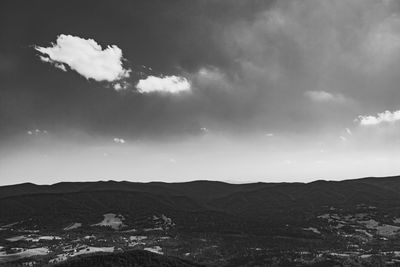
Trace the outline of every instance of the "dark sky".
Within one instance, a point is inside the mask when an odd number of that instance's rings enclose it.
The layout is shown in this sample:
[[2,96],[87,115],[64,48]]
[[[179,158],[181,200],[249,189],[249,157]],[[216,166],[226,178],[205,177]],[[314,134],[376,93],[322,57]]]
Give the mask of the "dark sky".
[[397,174],[400,111],[400,18],[398,2],[393,0],[305,1],[212,0],[198,1],[176,0],[114,1],[7,1],[0,2],[0,185],[26,181],[48,183],[64,180],[113,179],[174,181],[204,179],[248,181],[252,180],[273,181],[352,178],[360,176]]
[[[143,71],[142,65],[151,66],[152,71],[145,69],[145,75],[193,73],[206,66],[228,69],[232,66],[230,56],[223,48],[221,37],[224,33],[224,28],[238,20],[247,20],[255,16],[258,7],[267,5],[248,2],[245,6],[239,1],[233,1],[228,4],[217,1],[195,1],[191,3],[187,1],[123,1],[118,4],[100,1],[72,1],[67,3],[50,1],[37,2],[21,1],[7,1],[2,3],[1,14],[1,76],[1,114],[6,123],[1,130],[13,135],[15,130],[33,127],[76,127],[95,132],[127,131],[131,134],[153,134],[154,126],[161,134],[172,132],[190,131],[192,127],[198,127],[198,119],[189,114],[202,112],[208,108],[201,107],[201,96],[190,97],[177,104],[178,99],[155,95],[150,97],[129,93],[122,95],[109,89],[103,84],[90,81],[73,73],[64,73],[40,62],[37,53],[32,49],[33,45],[46,46],[55,41],[58,35],[63,34],[95,39],[103,47],[114,43],[121,49],[129,67],[133,70],[129,82],[136,83],[141,76],[139,72]],[[157,108],[148,109],[151,104]],[[225,114],[230,112],[214,110]],[[150,115],[154,122],[147,119]]]

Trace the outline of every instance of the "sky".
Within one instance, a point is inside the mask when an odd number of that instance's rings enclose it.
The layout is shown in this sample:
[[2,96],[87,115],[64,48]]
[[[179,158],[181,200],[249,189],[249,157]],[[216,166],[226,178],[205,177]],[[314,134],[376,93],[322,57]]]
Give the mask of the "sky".
[[120,180],[181,182],[201,179],[235,182],[307,182],[319,179],[338,180],[363,177],[396,175],[400,173],[400,89],[400,2],[393,0],[319,0],[241,1],[205,0],[55,1],[51,0],[33,1],[7,0],[0,2],[0,185],[28,182],[48,184],[64,181]]

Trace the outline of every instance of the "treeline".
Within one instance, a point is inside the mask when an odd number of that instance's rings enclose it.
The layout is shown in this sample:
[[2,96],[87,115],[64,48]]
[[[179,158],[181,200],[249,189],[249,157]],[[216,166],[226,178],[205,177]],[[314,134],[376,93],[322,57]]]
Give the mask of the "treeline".
[[140,267],[198,267],[203,266],[186,260],[185,260],[174,257],[170,257],[157,254],[146,251],[140,250],[134,250],[130,251],[122,252],[110,254],[99,254],[79,257],[71,259],[65,262],[59,263],[52,266],[57,267]]

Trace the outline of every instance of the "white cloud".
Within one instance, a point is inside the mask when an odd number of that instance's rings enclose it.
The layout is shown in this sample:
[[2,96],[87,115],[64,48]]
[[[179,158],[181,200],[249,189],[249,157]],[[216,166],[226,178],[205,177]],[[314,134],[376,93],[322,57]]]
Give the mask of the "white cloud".
[[125,90],[130,87],[130,84],[128,82],[124,81],[120,81],[118,82],[113,84],[112,86],[116,91],[120,91]]
[[48,131],[46,130],[35,129],[33,130],[28,130],[27,133],[29,135],[35,135],[48,134]]
[[116,82],[129,77],[130,70],[124,68],[123,61],[122,50],[115,45],[107,46],[104,50],[94,39],[86,39],[75,36],[62,34],[57,37],[56,43],[52,43],[52,46],[48,47],[44,47],[36,46],[34,49],[41,53],[40,57],[41,61],[49,63],[66,72],[66,65],[87,79],[92,79],[98,81]]
[[120,138],[115,138],[112,140],[116,143],[120,144],[124,144],[126,141],[124,139]]
[[186,78],[177,76],[167,76],[163,77],[149,76],[145,79],[141,79],[136,86],[140,93],[160,92],[177,93],[191,90],[191,86],[189,82]]
[[400,120],[400,110],[398,110],[393,112],[389,111],[384,111],[386,112],[379,113],[375,116],[370,115],[364,116],[365,115],[360,115],[357,120],[359,121],[360,125],[366,126],[371,125],[377,125],[386,122],[388,123],[393,122]]
[[334,94],[324,91],[307,91],[304,93],[306,97],[310,98],[312,101],[317,102],[333,102],[342,103],[346,101],[346,98],[341,94]]
[[348,135],[352,135],[352,131],[348,128],[345,128],[345,130]]
[[119,90],[123,89],[122,85],[119,83],[118,83],[113,86],[115,90],[119,91]]

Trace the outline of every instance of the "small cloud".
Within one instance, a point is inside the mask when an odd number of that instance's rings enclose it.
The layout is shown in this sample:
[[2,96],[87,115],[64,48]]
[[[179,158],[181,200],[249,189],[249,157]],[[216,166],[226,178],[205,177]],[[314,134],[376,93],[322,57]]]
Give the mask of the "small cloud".
[[200,131],[205,132],[209,132],[209,129],[205,128],[207,127],[204,127],[200,128]]
[[117,89],[117,91],[122,89],[122,88],[121,84],[118,83],[113,86],[116,91]]
[[140,79],[136,87],[140,93],[162,92],[173,93],[178,93],[191,90],[190,82],[186,78],[177,76],[167,76],[163,77],[149,76],[145,79]]
[[340,137],[341,141],[346,142],[347,140],[347,138],[343,136],[339,136],[339,139]]
[[272,133],[266,133],[265,136],[269,137],[273,137],[275,135]]
[[175,164],[177,162],[176,159],[172,158],[170,158],[169,161],[171,164]]
[[120,138],[114,138],[113,140],[115,143],[122,144],[126,143],[126,141],[124,139]]
[[384,111],[386,112],[379,113],[375,116],[369,115],[366,116],[362,115],[358,116],[358,120],[357,118],[356,121],[359,121],[360,125],[364,126],[377,125],[383,123],[391,123],[400,120],[400,110],[398,110],[393,112],[389,111]]
[[348,135],[352,135],[352,131],[348,128],[345,128],[345,130]]
[[48,134],[48,131],[46,130],[35,129],[33,130],[28,130],[27,133],[29,135],[37,135]]
[[305,94],[305,96],[312,100],[312,101],[321,103],[325,102],[330,102],[343,103],[347,100],[346,99],[342,94],[334,94],[324,91],[307,91],[303,94]]
[[35,46],[35,50],[41,53],[39,57],[42,62],[49,63],[58,68],[64,71],[67,71],[66,66],[75,71],[87,79],[91,79],[98,81],[117,82],[129,77],[130,69],[124,68],[123,61],[122,50],[115,45],[107,46],[104,50],[94,39],[86,39],[75,36],[62,34],[57,37],[56,43],[52,43],[52,46],[48,47]]
[[118,82],[114,84],[113,85],[114,90],[118,91],[122,91],[128,89],[130,86],[130,84],[125,81],[120,81],[122,82]]

